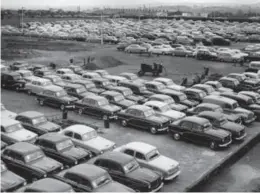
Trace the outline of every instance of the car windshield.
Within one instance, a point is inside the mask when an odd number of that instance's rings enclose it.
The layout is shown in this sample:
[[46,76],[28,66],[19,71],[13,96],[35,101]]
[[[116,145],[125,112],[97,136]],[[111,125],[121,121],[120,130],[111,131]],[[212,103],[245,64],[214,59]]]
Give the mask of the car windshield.
[[223,125],[229,121],[224,117],[223,117],[218,121],[221,127],[221,125]]
[[32,121],[33,124],[36,125],[38,124],[47,122],[47,119],[43,116],[39,116],[41,117],[34,118]]
[[204,132],[205,131],[206,131],[212,128],[212,126],[210,122],[206,123],[203,125]]
[[67,94],[65,90],[61,90],[58,92],[56,92],[56,96],[58,97],[67,96]]
[[149,160],[149,161],[159,157],[160,155],[159,151],[156,149],[155,149],[151,151],[146,155],[147,160]]
[[82,93],[87,91],[85,87],[81,87],[76,89],[77,93]]
[[125,173],[128,173],[140,167],[139,166],[139,165],[136,160],[132,160],[132,161],[125,165],[124,166],[123,168]]
[[252,98],[247,100],[247,104],[250,105],[254,103],[253,99]]
[[44,157],[44,155],[42,151],[40,150],[29,154],[24,157],[26,163],[29,163],[37,160]]
[[149,117],[155,114],[155,113],[153,109],[148,109],[145,111],[144,112],[145,117]]
[[169,80],[164,83],[168,86],[174,85],[174,82],[171,80]]
[[172,104],[175,103],[173,99],[172,98],[168,98],[163,101],[168,104]]
[[202,99],[203,98],[208,95],[204,92],[200,92],[202,93],[199,93],[199,95]]
[[161,107],[160,106],[161,112],[165,112],[171,110],[171,108],[167,105],[165,105]]
[[119,101],[124,100],[124,96],[120,94],[119,94],[115,96],[114,95],[114,100],[117,101]]
[[1,173],[6,171],[7,169],[5,165],[3,164],[1,164]]
[[88,140],[96,138],[98,136],[96,131],[94,130],[92,131],[91,131],[87,133],[86,133],[83,135],[82,136],[83,141],[88,141]]
[[157,86],[158,90],[162,90],[166,88],[166,86],[162,84],[158,84]]
[[183,101],[187,99],[187,96],[185,95],[180,95],[179,97],[180,101]]
[[72,141],[69,139],[58,143],[57,145],[56,143],[56,148],[58,151],[62,151],[61,152],[71,148],[74,146]]
[[123,92],[124,97],[125,96],[128,96],[133,94],[132,90],[128,89],[125,89]]
[[6,133],[10,133],[23,129],[22,125],[19,123],[12,125],[5,128]]
[[28,71],[29,72],[24,72],[23,75],[23,77],[28,77],[33,76],[32,72]]
[[101,99],[103,100],[99,100],[98,103],[99,106],[104,106],[109,104],[108,100],[106,99]]
[[234,103],[232,106],[234,110],[235,109],[239,107],[238,103]]
[[108,173],[106,173],[100,177],[99,176],[96,180],[92,181],[92,186],[95,188],[97,188],[101,186],[111,182],[112,180],[112,179]]

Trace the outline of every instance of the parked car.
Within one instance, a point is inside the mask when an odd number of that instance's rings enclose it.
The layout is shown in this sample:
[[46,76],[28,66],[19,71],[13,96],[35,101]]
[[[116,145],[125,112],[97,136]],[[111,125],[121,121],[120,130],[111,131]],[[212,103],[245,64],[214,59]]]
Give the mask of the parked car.
[[54,72],[49,71],[51,70],[42,69],[38,69],[34,71],[34,76],[41,77],[41,78],[45,76],[54,74]]
[[168,128],[169,123],[170,125],[170,121],[171,120],[166,117],[157,115],[152,108],[148,107],[144,105],[134,105],[118,113],[118,119],[121,123],[121,125],[125,127],[128,125],[146,130],[150,131],[153,134],[157,134],[155,133],[166,131]]
[[225,114],[235,114],[241,116],[241,117],[243,124],[247,124],[251,123],[255,120],[255,116],[253,112],[240,107],[239,108],[239,104],[235,100],[225,97],[221,96],[217,96],[211,95],[212,96],[208,96],[203,99],[203,103],[210,103],[220,105],[223,110]]
[[1,140],[1,150],[3,150],[9,145]]
[[82,75],[84,73],[84,69],[80,66],[76,65],[70,65],[67,67],[73,71],[73,73],[80,75]]
[[213,37],[211,40],[211,43],[212,41],[213,45],[222,46],[228,46],[232,43],[228,40],[223,38],[217,37]]
[[244,75],[249,79],[260,79],[260,74],[252,72],[244,72],[243,75]]
[[226,76],[227,77],[237,79],[240,83],[247,79],[247,77],[242,73],[231,73]]
[[75,146],[83,148],[83,149],[91,151],[92,154],[97,155],[103,154],[104,152],[113,150],[116,147],[114,142],[113,142],[98,135],[96,130],[90,127],[83,125],[72,125],[59,132],[62,134],[66,136],[71,138],[71,139],[75,145]]
[[73,73],[74,74],[63,74],[61,77],[62,80],[66,83],[73,83],[77,80],[81,80],[83,78],[81,76]]
[[34,133],[23,128],[23,127],[20,123],[20,122],[13,119],[5,118],[1,117],[1,139],[9,145],[10,145],[17,142],[25,142],[34,143],[36,140],[38,136],[38,135]]
[[145,97],[138,95],[133,94],[133,91],[129,88],[120,86],[116,86],[110,89],[113,91],[115,91],[121,93],[125,98],[125,99],[133,101],[139,104],[142,104],[146,102],[148,100]]
[[69,167],[85,162],[90,159],[93,156],[90,152],[78,147],[76,147],[70,138],[64,135],[56,133],[47,133],[39,137],[35,143],[35,145],[39,146],[47,156],[52,158],[62,163],[65,167]]
[[183,86],[178,85],[173,82],[172,79],[161,77],[157,78],[156,77],[153,81],[159,82],[164,84],[166,87],[166,88],[178,91],[184,91],[186,88]]
[[241,140],[245,138],[247,134],[246,134],[245,130],[245,126],[235,123],[228,121],[227,119],[222,113],[218,112],[206,111],[204,111],[200,113],[197,116],[209,120],[213,127],[217,129],[222,129],[231,133],[233,141],[234,140]]
[[93,81],[93,82],[97,88],[106,89],[104,90],[109,90],[113,87],[112,83],[108,82],[110,81],[104,78],[95,78],[91,80]]
[[15,71],[20,74],[22,78],[23,79],[27,82],[31,82],[35,77],[36,79],[36,76],[34,76],[32,71],[28,70],[17,70],[19,71]]
[[147,168],[154,171],[162,173],[164,181],[165,180],[171,180],[175,178],[179,175],[181,171],[180,168],[180,164],[176,161],[172,159],[161,154],[157,148],[149,144],[141,142],[131,142],[129,143],[121,146],[115,149],[114,151],[122,152],[122,153],[135,157],[135,158],[141,167]]
[[175,102],[172,97],[168,96],[169,95],[159,94],[155,94],[151,96],[147,99],[150,101],[157,101],[166,103],[172,110],[180,111],[181,112],[185,112],[187,111],[188,107],[182,104],[179,104],[175,103]]
[[215,90],[212,86],[205,84],[196,84],[191,87],[192,88],[196,89],[201,90],[207,94],[205,95],[218,95],[221,93],[216,91]]
[[36,78],[38,79],[33,79],[31,82],[27,83],[26,82],[25,88],[27,92],[27,94],[31,95],[34,94],[39,94],[44,90],[48,88],[52,85],[53,85],[51,81],[46,79],[40,78]]
[[19,91],[24,91],[25,89],[25,84],[26,84],[25,80],[23,80],[20,74],[16,72],[1,72],[1,87],[4,89],[9,89]]
[[260,80],[258,79],[247,79],[245,80],[239,84],[236,90],[237,92],[242,91],[253,91],[253,92],[255,91],[259,93],[260,89]]
[[1,161],[1,192],[12,192],[23,186],[27,184],[24,178],[20,177],[20,176],[7,169],[6,165]]
[[174,49],[169,46],[170,47],[164,47],[164,45],[157,45],[159,46],[154,46],[149,49],[148,52],[154,54],[168,55],[172,55],[172,54],[174,51]]
[[189,109],[188,109],[186,113],[189,117],[190,116],[196,115],[204,111],[208,111],[221,113],[227,118],[227,120],[235,123],[240,124],[242,123],[241,116],[235,114],[229,113],[223,113],[224,112],[221,106],[215,104],[209,103],[202,103],[197,106]]
[[15,71],[24,69],[22,70],[24,70],[28,69],[30,66],[27,62],[23,61],[15,61],[14,63],[10,65],[10,70]]
[[109,73],[105,70],[100,70],[102,69],[98,70],[95,70],[94,73],[98,73],[101,77],[109,76]]
[[221,83],[218,81],[208,81],[203,84],[206,84],[212,86],[215,90],[221,93],[224,92],[232,92],[233,90],[229,88],[223,87]]
[[117,50],[122,51],[124,51],[126,47],[130,45],[130,43],[124,42],[120,43],[117,45]]
[[110,103],[120,107],[123,109],[125,109],[135,104],[137,104],[133,101],[125,99],[123,95],[121,93],[114,91],[106,91],[100,94],[100,95],[105,97],[109,102]]
[[75,109],[78,113],[79,114],[86,114],[98,117],[104,119],[102,120],[113,119],[117,119],[117,114],[121,109],[121,108],[115,105],[109,104],[108,100],[105,97],[101,96],[88,96],[80,100],[75,103]]
[[195,52],[195,58],[201,60],[207,60],[216,61],[218,58],[217,54],[212,52],[208,50],[197,50],[199,51]]
[[208,95],[203,91],[198,89],[191,88],[187,88],[184,92],[189,100],[190,100],[198,104],[201,103],[204,97]]
[[168,105],[167,103],[156,101],[149,101],[144,104],[144,105],[149,107],[153,109],[158,115],[161,115],[168,118],[173,122],[183,118],[187,115],[186,114],[179,111],[173,110]]
[[219,82],[223,85],[221,86],[234,90],[232,91],[236,91],[240,90],[238,88],[240,83],[239,82],[237,79],[228,77],[221,77],[223,78],[219,79]]
[[132,81],[136,82],[145,83],[146,81],[147,80],[140,79],[136,74],[127,72],[122,72],[124,73],[119,74],[119,76],[124,77],[129,80]]
[[210,147],[210,148],[214,150],[218,148],[224,147],[228,147],[232,142],[232,138],[230,133],[221,129],[215,130],[212,126],[210,122],[206,119],[195,116],[189,116],[173,123],[169,126],[169,134],[177,141],[181,139],[186,140],[192,141],[192,142],[206,145]]
[[84,72],[82,75],[83,78],[89,80],[91,80],[95,78],[101,78],[101,75],[99,73],[93,72]]
[[0,102],[1,108],[1,118],[2,118],[6,119],[4,118],[14,119],[15,118],[17,114],[11,111],[7,110],[3,104],[1,103]]
[[141,46],[137,44],[134,44],[130,45],[125,48],[125,52],[132,53],[142,53],[147,52],[147,49],[145,47],[141,47]]
[[26,192],[41,193],[39,192],[46,193],[57,193],[64,192],[68,193],[70,192],[74,192],[73,188],[68,184],[64,182],[57,180],[53,178],[45,178],[34,182],[31,184],[17,190],[17,192],[22,193]]
[[113,86],[117,86],[120,81],[125,80],[127,79],[121,76],[110,75],[106,75],[102,77],[104,77],[104,78],[109,80],[112,84]]
[[92,164],[90,164],[84,163],[86,164],[81,164],[73,167],[67,170],[61,172],[53,177],[57,179],[72,186],[75,191],[80,192],[133,192],[133,190],[113,180],[106,170]]
[[64,169],[63,165],[55,160],[52,159],[48,157],[46,157],[42,150],[38,147],[32,144],[25,142],[20,142],[9,146],[3,151],[1,155],[2,159],[10,170],[15,172],[19,175],[26,179],[26,180],[33,181],[40,179],[45,178],[60,171]]
[[57,75],[61,76],[65,74],[74,74],[73,70],[72,70],[69,68],[59,68],[61,69],[57,69],[56,72]]
[[101,88],[97,88],[95,84],[90,80],[86,80],[84,79],[82,80],[78,80],[74,81],[74,84],[80,84],[78,85],[84,86],[89,93],[93,93],[98,95],[107,90]]
[[240,62],[244,60],[242,56],[241,55],[235,54],[231,52],[227,51],[229,52],[219,52],[218,55],[218,59],[223,62],[232,62],[236,63]]
[[91,95],[95,95],[96,94],[87,91],[85,87],[79,84],[70,83],[68,84],[64,87],[64,89],[67,93],[68,95],[73,96],[79,99],[85,98],[84,97],[93,94]]
[[162,176],[156,172],[150,170],[145,168],[140,168],[139,164],[138,163],[134,158],[134,157],[118,152],[108,152],[98,157],[94,162],[95,165],[103,168],[103,169],[107,170],[111,177],[116,181],[127,186],[136,191],[143,192],[153,192],[158,191],[163,187]]
[[177,49],[176,47],[172,53],[173,56],[178,56],[187,57],[191,57],[193,53],[193,52],[188,50],[184,47],[177,47]]
[[50,80],[54,86],[55,85],[62,87],[66,86],[66,83],[61,79],[62,78],[56,75],[48,75],[43,77],[43,78],[47,80]]
[[61,108],[59,109],[63,110],[66,108],[74,108],[74,105],[75,103],[78,99],[74,97],[68,95],[64,89],[58,86],[54,86],[54,85],[44,89],[42,93],[37,95],[36,98],[36,99],[41,106],[46,105]]
[[245,95],[251,97],[254,103],[260,105],[260,94],[256,93],[258,92],[246,91],[242,91],[237,94],[240,94]]
[[61,126],[58,125],[52,122],[48,121],[46,117],[42,113],[35,111],[26,111],[18,114],[15,118],[15,119],[21,123],[24,128],[35,133],[40,136],[46,133],[53,132],[58,132],[61,130]]
[[136,82],[126,81],[120,81],[118,85],[124,87],[126,87],[132,90],[135,95],[138,95],[143,96],[147,98],[155,93],[148,91],[144,84]]

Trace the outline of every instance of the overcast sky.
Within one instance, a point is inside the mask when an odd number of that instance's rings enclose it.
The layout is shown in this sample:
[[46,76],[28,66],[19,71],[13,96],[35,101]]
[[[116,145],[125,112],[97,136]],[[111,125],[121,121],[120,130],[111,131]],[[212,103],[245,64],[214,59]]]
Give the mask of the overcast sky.
[[155,4],[157,5],[161,3],[164,4],[189,4],[187,5],[199,3],[212,4],[235,4],[240,3],[238,4],[251,3],[260,3],[260,0],[129,0],[75,0],[22,0],[1,0],[2,7],[5,8],[19,8],[23,6],[23,7],[30,8],[36,8],[57,7],[61,7],[74,6],[79,5],[83,7],[92,6],[90,7],[97,6],[112,6],[110,7],[117,6],[127,6],[144,5],[148,6],[148,4]]

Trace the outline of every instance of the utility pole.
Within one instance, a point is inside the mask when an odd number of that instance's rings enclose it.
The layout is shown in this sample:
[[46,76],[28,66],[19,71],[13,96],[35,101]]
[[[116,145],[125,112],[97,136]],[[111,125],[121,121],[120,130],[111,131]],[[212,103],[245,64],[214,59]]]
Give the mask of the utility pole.
[[101,12],[101,45],[103,45],[103,12]]

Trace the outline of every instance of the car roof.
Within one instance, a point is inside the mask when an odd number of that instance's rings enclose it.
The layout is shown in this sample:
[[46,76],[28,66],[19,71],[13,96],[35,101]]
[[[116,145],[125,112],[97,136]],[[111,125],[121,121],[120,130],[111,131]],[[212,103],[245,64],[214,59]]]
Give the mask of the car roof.
[[161,81],[165,82],[172,81],[170,78],[158,77],[160,78],[156,78],[152,81]]
[[240,94],[244,94],[252,96],[259,96],[260,94],[257,93],[252,91],[242,91],[238,93]]
[[30,185],[29,185],[26,187],[33,189],[31,190],[50,192],[59,192],[63,191],[64,192],[69,190],[70,188],[71,190],[71,186],[66,183],[63,182],[56,179],[50,178],[45,178],[34,182]]
[[20,116],[21,116],[29,118],[34,118],[42,116],[43,116],[45,115],[41,113],[36,111],[24,111],[26,112],[22,112],[17,115]]
[[73,71],[69,68],[60,68],[55,71],[61,70],[59,71],[68,71],[72,72]]
[[86,96],[82,99],[92,99],[97,101],[101,100],[106,99],[106,98],[102,96],[99,96],[95,95],[97,96],[93,96],[89,95],[91,96]]
[[163,94],[155,94],[149,97],[152,98],[156,98],[167,99],[172,98],[170,96]]
[[73,83],[69,83],[64,87],[69,88],[79,88],[84,87],[82,85]]
[[183,92],[187,91],[196,92],[198,93],[205,92],[199,89],[192,88],[188,88]]
[[210,122],[208,120],[200,117],[194,116],[188,116],[184,118],[183,117],[182,121],[188,121],[197,123],[202,124],[207,123],[205,122]]
[[223,77],[219,79],[222,80],[226,80],[233,81],[237,81],[237,79],[229,77]]
[[25,73],[29,72],[33,73],[29,70],[20,69],[20,70],[15,71],[19,73]]
[[248,95],[234,93],[230,92],[225,92],[221,94],[229,96],[234,96],[235,98],[239,98],[247,100],[251,99],[251,97],[247,96]]
[[110,152],[105,152],[103,155],[99,156],[99,158],[109,160],[114,161],[120,164],[124,164],[123,165],[127,163],[133,159],[133,157],[123,153],[119,152],[109,151]]
[[196,84],[191,87],[196,87],[196,86],[204,88],[208,88],[212,87],[206,84]]
[[5,118],[1,117],[1,126],[6,127],[13,125],[19,124],[20,122],[16,120],[8,118]]
[[205,82],[205,84],[209,83],[210,84],[217,84],[221,82],[218,81],[209,81]]
[[65,128],[64,131],[68,131],[68,130],[79,134],[81,135],[85,135],[84,134],[92,131],[94,130],[96,130],[90,127],[89,126],[76,124],[77,125],[72,125],[68,127]]
[[88,84],[92,84],[94,83],[90,80],[82,79],[78,80],[75,80],[75,83],[79,83]]
[[98,69],[100,70],[95,70],[94,73],[97,72],[108,72],[106,70]]
[[13,144],[7,147],[6,150],[11,150],[19,153],[23,155],[26,154],[39,150],[42,150],[39,147],[29,143],[25,142],[19,142],[14,144]]
[[109,79],[114,79],[112,78],[116,79],[125,80],[126,78],[121,76],[113,75],[107,75],[103,77]]
[[159,85],[164,85],[160,82],[156,81],[149,81],[145,83],[146,86],[146,84]]
[[246,79],[242,82],[246,83],[244,82],[255,84],[255,83],[259,83],[260,81],[260,79]]
[[146,110],[150,110],[151,108],[147,106],[143,105],[140,105],[136,104],[138,105],[133,105],[128,108],[131,109],[135,109],[145,111]]
[[220,106],[215,104],[209,103],[202,103],[196,106],[199,107],[210,107],[214,109],[217,108],[222,108]]
[[130,80],[126,80],[128,79],[124,80],[121,80],[120,83],[124,83],[130,85],[139,87],[137,86],[144,86],[144,84],[139,82],[134,82]]
[[103,94],[113,96],[121,95],[121,93],[114,91],[109,91],[111,90],[103,92],[101,93]]
[[72,174],[76,174],[80,176],[80,177],[84,177],[88,179],[89,180],[93,180],[101,175],[106,173],[107,172],[103,169],[99,167],[92,164],[91,164],[83,163],[85,164],[80,164],[71,168],[66,172],[68,172]]
[[[100,82],[104,81],[108,81],[108,79],[101,77],[97,77],[91,80],[96,81],[102,81]],[[98,73],[98,75],[99,75],[99,74]]]
[[222,118],[223,116],[223,114],[218,112],[208,111],[203,111],[197,115],[202,116],[207,116],[211,118],[217,119],[218,120]]
[[160,101],[155,101],[151,100],[153,101],[148,101],[144,104],[146,105],[150,105],[160,107],[162,107],[168,104],[165,103]]
[[51,85],[44,89],[45,91],[48,90],[55,92],[59,91],[64,90],[62,87],[54,85]]
[[156,147],[146,143],[142,142],[131,142],[127,144],[123,147],[127,148],[132,149],[141,153],[146,154],[151,151],[155,149],[156,149]]
[[236,101],[232,99],[226,97],[215,95],[210,95],[205,97],[204,98],[204,99],[208,99],[208,98],[216,100],[223,100],[228,103],[235,103]]
[[21,75],[17,72],[1,72],[1,74],[3,74],[13,76],[19,76]]
[[56,143],[59,142],[69,139],[70,139],[70,138],[61,134],[55,133],[51,132],[53,133],[47,133],[39,137],[38,139],[43,139],[47,141],[54,142]]
[[111,89],[113,90],[121,90],[119,91],[132,90],[130,88],[122,86],[116,86]]

